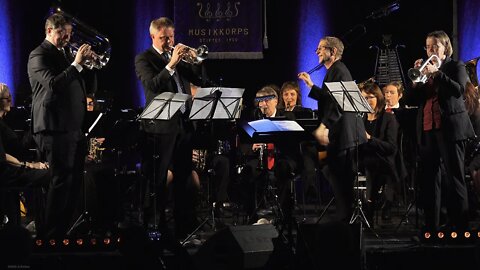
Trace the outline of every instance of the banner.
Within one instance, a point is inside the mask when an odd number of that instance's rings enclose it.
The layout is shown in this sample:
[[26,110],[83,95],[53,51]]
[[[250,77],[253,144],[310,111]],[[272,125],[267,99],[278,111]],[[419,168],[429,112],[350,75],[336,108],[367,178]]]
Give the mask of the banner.
[[174,12],[175,34],[175,41],[196,48],[201,45],[206,45],[209,50],[208,58],[213,59],[259,59],[263,58],[262,36],[263,30],[262,11],[263,1],[259,0],[238,0],[234,1],[220,0],[175,0]]

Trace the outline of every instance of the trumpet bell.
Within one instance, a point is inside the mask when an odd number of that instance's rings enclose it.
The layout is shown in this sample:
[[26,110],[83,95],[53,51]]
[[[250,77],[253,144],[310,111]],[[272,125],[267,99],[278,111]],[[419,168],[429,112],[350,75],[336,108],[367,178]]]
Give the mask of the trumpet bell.
[[184,61],[191,64],[198,64],[202,62],[203,60],[207,59],[208,55],[208,47],[205,45],[201,45],[196,49],[189,47],[187,47],[189,51],[189,53],[183,58],[181,59]]
[[408,71],[408,77],[414,82],[425,82],[426,80],[426,76],[422,76],[421,71],[418,69],[414,68],[410,68]]

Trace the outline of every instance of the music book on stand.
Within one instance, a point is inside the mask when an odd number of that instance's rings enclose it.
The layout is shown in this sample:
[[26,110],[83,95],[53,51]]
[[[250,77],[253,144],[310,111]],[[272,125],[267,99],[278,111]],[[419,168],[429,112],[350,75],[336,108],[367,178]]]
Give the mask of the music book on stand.
[[138,119],[147,120],[169,120],[181,107],[191,96],[187,94],[175,93],[169,92],[165,92],[158,95],[151,101],[140,115]]
[[300,137],[305,136],[305,131],[296,121],[290,120],[261,119],[261,120],[252,121],[248,122],[243,122],[242,125],[243,130],[248,134],[250,138],[256,142],[272,142],[272,137],[275,139],[287,139],[291,136],[296,136]]
[[362,95],[360,90],[357,85],[354,81],[343,81],[341,82],[326,82],[325,84],[333,97],[337,102],[344,112],[357,112],[374,113],[374,111],[371,107],[367,101]]
[[244,89],[238,88],[232,88],[214,87],[212,88],[198,88],[195,96],[190,114],[190,119],[193,120],[218,119],[236,119],[240,117],[241,108]]

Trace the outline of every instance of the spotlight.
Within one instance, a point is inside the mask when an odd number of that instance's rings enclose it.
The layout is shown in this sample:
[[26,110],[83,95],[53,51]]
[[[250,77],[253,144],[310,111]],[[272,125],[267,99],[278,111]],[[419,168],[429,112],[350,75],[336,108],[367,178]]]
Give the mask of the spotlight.
[[55,239],[51,239],[50,238],[49,243],[51,246],[55,246],[56,242]]
[[117,242],[118,243],[122,242],[121,241],[120,237],[118,237]]
[[64,244],[62,245],[68,246],[70,242],[69,243],[69,239],[63,239],[62,243]]
[[439,231],[437,235],[439,239],[443,239],[445,235],[444,234],[444,233],[440,231],[440,233]]
[[480,231],[478,231],[477,234],[478,238],[480,238]]
[[76,240],[77,245],[81,246],[82,244],[83,246],[83,240],[84,239],[80,238]]
[[93,246],[97,244],[97,240],[94,238],[93,237],[90,241],[91,245],[93,245]]
[[451,231],[451,238],[455,239],[455,237],[456,239],[458,235],[457,234],[454,230],[452,233]]
[[425,239],[429,239],[431,236],[432,235],[428,232],[425,232],[424,235]]
[[109,245],[111,241],[110,238],[105,238],[103,241],[103,242],[105,245]]
[[466,231],[464,234],[465,239],[466,238],[470,238],[471,235],[470,232]]
[[43,241],[40,239],[36,239],[35,244],[38,246],[42,246],[43,245]]

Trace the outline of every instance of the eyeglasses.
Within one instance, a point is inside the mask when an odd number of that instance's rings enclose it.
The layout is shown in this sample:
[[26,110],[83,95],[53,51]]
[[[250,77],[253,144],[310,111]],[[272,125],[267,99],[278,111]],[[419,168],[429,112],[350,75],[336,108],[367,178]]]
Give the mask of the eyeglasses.
[[433,49],[435,51],[439,49],[439,45],[428,45],[424,47],[425,52],[426,51],[429,51]]
[[94,102],[89,102],[88,101],[87,106],[94,106]]
[[333,47],[321,46],[319,46],[316,50],[315,48],[315,53],[316,53],[323,50],[330,49]]
[[12,97],[10,96],[6,97],[4,97],[0,98],[0,100],[6,100],[10,102],[12,101]]

